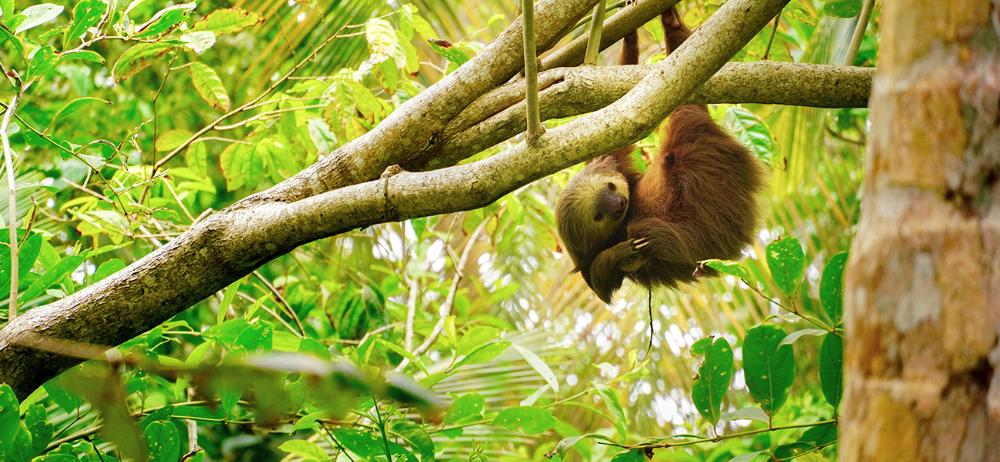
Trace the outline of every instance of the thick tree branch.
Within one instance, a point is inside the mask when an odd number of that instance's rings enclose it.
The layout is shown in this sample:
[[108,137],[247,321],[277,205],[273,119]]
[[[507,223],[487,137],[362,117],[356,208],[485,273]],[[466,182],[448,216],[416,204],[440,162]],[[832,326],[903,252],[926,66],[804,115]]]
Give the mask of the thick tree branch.
[[[484,50],[464,65],[402,105],[371,131],[340,147],[308,168],[268,190],[251,197],[240,206],[275,200],[289,202],[347,185],[375,179],[390,165],[401,164],[426,148],[449,121],[477,97],[514,77],[523,67],[523,32],[519,18]],[[552,46],[572,28],[578,20],[589,13],[598,0],[541,0],[535,6],[536,39],[539,52]]]
[[[832,108],[866,106],[874,74],[873,68],[769,62],[727,64],[695,93],[688,98],[688,102],[704,104],[721,103],[757,103]],[[430,160],[427,165],[413,164],[407,168],[424,170],[448,166],[508,139],[524,131],[523,115],[523,82],[517,80],[482,96],[461,113],[445,130],[433,150],[420,158]],[[624,95],[657,66],[566,67],[542,73],[539,78],[546,86],[540,95],[541,115],[543,120],[568,117],[594,111],[611,104]]]
[[[114,346],[151,328],[247,274],[264,263],[305,243],[376,223],[483,207],[518,187],[610,149],[637,140],[652,130],[671,110],[682,102],[758,32],[788,0],[730,0],[680,47],[645,76],[634,89],[610,106],[549,131],[529,147],[521,143],[501,154],[474,163],[428,172],[400,174],[319,194],[293,202],[260,202],[229,208],[193,226],[188,232],[119,272],[65,299],[28,311],[0,331],[0,382],[10,383],[20,398],[79,360],[31,348],[40,336]],[[386,154],[372,150],[365,155],[377,156]]]

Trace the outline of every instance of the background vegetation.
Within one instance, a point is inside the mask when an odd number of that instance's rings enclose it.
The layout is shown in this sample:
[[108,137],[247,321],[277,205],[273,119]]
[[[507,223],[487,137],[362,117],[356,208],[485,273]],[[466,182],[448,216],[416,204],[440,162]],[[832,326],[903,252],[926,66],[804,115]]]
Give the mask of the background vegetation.
[[[0,457],[4,460],[112,460],[127,458],[214,460],[526,460],[643,460],[741,460],[833,458],[840,387],[840,275],[856,222],[867,110],[829,110],[751,105],[713,106],[714,116],[771,166],[760,237],[740,264],[714,262],[727,276],[651,295],[630,285],[610,307],[594,298],[559,247],[551,209],[558,191],[575,171],[566,171],[518,190],[485,209],[373,227],[300,247],[143,336],[65,373],[19,403],[8,388],[0,387]],[[85,1],[41,4],[0,0],[0,59],[6,79],[0,86],[0,102],[17,110],[5,130],[13,151],[19,243],[17,278],[11,278],[10,246],[0,246],[0,293],[16,282],[22,312],[83,289],[163,245],[202,217],[302,170],[326,152],[370,129],[400,104],[476,54],[517,16],[512,2],[374,2],[206,1],[165,6],[159,2]],[[842,64],[862,2],[794,0],[784,9],[775,29],[762,31],[736,59]],[[662,30],[654,20],[639,35],[645,63],[663,59]],[[688,24],[697,25],[716,10],[721,1],[683,1],[679,6]],[[877,10],[852,64],[874,66],[878,18]],[[95,346],[71,343],[49,347],[85,355]],[[647,302],[653,310],[653,339],[647,330]],[[659,140],[653,133],[641,145],[652,148]]]

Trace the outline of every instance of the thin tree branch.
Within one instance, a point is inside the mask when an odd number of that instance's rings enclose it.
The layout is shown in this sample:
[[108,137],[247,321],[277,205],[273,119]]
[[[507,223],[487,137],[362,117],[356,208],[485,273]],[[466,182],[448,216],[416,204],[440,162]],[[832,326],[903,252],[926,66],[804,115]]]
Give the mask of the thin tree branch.
[[8,132],[10,121],[17,108],[19,93],[15,93],[10,102],[7,106],[0,127],[0,139],[2,139],[3,154],[8,186],[8,217],[7,221],[10,253],[10,281],[8,315],[8,320],[14,320],[17,316],[18,274],[18,247],[16,218],[17,214],[16,205],[16,181],[13,163],[14,152],[11,147]]
[[527,131],[527,142],[534,143],[544,132],[539,117],[538,94],[538,65],[536,51],[534,12],[533,0],[522,0],[523,40],[524,69],[525,75],[526,109]]
[[595,7],[591,24],[589,31],[589,35],[583,63],[585,65],[595,65],[597,61],[597,57],[599,53],[605,13],[605,6],[606,0],[601,0]]
[[852,65],[856,57],[865,33],[874,5],[874,0],[865,0],[862,6],[862,9],[858,17],[858,21],[855,27],[848,51],[843,62],[844,65]]

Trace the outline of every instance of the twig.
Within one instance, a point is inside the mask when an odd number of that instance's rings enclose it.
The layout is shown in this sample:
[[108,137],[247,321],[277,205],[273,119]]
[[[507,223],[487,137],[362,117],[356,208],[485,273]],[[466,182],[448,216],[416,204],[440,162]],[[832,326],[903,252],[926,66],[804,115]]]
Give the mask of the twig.
[[301,339],[306,334],[302,323],[298,316],[282,294],[278,291],[276,287],[272,284],[258,271],[254,271],[253,274],[257,279],[261,281],[274,296],[276,300],[294,321],[298,329],[298,335]]
[[766,61],[768,59],[771,48],[778,28],[781,15],[781,10],[775,17],[772,30],[762,59]]
[[18,247],[16,221],[16,187],[13,163],[13,151],[11,147],[8,132],[10,121],[17,108],[19,93],[15,93],[7,107],[0,125],[0,139],[2,139],[3,153],[8,185],[8,226],[10,253],[10,290],[8,310],[8,321],[14,320],[17,315],[18,273]]
[[828,424],[837,424],[837,419],[826,420],[804,424],[796,424],[781,426],[776,426],[712,437],[705,437],[687,441],[675,442],[668,442],[633,445],[624,445],[611,442],[601,441],[597,441],[600,444],[619,447],[624,449],[635,450],[645,450],[660,449],[698,444],[710,442],[715,442],[775,431],[802,428],[815,427]]
[[600,48],[601,37],[605,13],[605,8],[606,0],[600,0],[594,8],[593,17],[589,33],[589,37],[583,63],[585,65],[595,65]]
[[874,5],[874,0],[865,0],[862,6],[862,9],[858,17],[858,21],[854,30],[848,51],[843,63],[846,66],[852,65],[856,57],[865,33]]
[[319,45],[308,55],[302,60],[297,63],[285,74],[257,96],[240,106],[222,115],[190,136],[186,141],[172,150],[154,164],[151,175],[152,176],[169,161],[174,157],[182,152],[194,142],[206,133],[214,129],[225,120],[235,115],[245,111],[260,101],[280,86],[307,63],[311,61],[316,55],[330,43],[338,37],[338,34],[332,34]]
[[523,18],[523,42],[524,68],[526,87],[526,101],[527,133],[526,140],[528,144],[534,143],[544,132],[540,119],[538,100],[538,62],[536,54],[536,46],[534,22],[534,12],[532,0],[522,0]]
[[[464,269],[470,256],[472,247],[484,230],[488,220],[484,220],[474,231],[467,240],[460,258],[455,267],[455,272],[449,292],[445,300],[441,305],[439,311],[439,318],[432,330],[431,333],[413,352],[414,357],[418,356],[426,352],[436,341],[443,329],[448,316],[449,316],[456,296],[458,286],[463,276]],[[408,358],[404,358],[396,368],[396,370],[402,370],[405,366],[409,364]]]
[[415,279],[406,278],[409,285],[409,293],[407,303],[407,314],[404,333],[404,343],[406,351],[412,351],[413,347],[414,323],[419,291],[418,285]]

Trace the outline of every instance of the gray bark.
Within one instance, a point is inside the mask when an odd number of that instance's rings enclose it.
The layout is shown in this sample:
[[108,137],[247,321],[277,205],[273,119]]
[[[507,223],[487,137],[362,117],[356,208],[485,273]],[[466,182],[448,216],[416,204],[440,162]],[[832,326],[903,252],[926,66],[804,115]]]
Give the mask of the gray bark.
[[[240,278],[266,262],[304,243],[377,223],[477,208],[488,204],[516,188],[598,154],[642,138],[720,68],[786,4],[787,0],[730,0],[667,59],[651,68],[632,90],[609,106],[549,131],[529,147],[521,143],[500,154],[474,163],[426,172],[403,172],[385,179],[369,181],[376,166],[403,158],[403,153],[418,151],[460,110],[515,72],[519,55],[519,27],[515,24],[479,57],[426,92],[398,110],[372,132],[304,172],[266,192],[251,197],[196,224],[178,238],[121,271],[69,297],[25,313],[0,330],[0,382],[7,382],[21,397],[79,360],[31,348],[40,338],[49,337],[104,346],[116,345],[153,327]],[[593,7],[594,1],[559,1],[540,2],[536,20],[570,25]],[[441,88],[451,88],[455,93],[441,94]],[[500,73],[505,78],[482,76]]]

